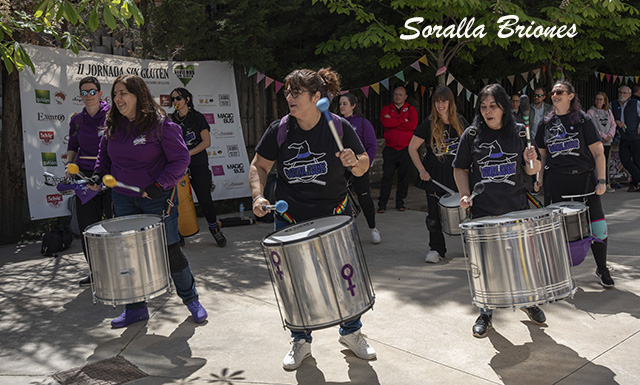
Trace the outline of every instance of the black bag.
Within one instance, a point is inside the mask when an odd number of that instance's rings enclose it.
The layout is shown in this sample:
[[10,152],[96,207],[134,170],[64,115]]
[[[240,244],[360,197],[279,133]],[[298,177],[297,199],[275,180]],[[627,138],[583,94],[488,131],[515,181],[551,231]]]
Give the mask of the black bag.
[[41,249],[41,254],[45,256],[54,258],[57,257],[57,253],[65,250],[69,248],[73,240],[73,235],[68,226],[58,226],[44,234],[43,237]]

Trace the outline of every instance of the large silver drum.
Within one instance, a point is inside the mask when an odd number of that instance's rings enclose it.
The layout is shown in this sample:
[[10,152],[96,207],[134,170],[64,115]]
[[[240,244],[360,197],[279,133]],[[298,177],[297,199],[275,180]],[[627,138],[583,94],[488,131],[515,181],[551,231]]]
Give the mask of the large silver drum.
[[487,217],[462,223],[463,245],[467,259],[468,275],[474,304],[479,307],[488,309],[525,307],[558,301],[574,294],[577,288],[570,269],[567,244],[560,211],[544,209],[518,211],[495,217]]
[[164,224],[158,215],[131,215],[105,220],[90,226],[83,232],[91,269],[93,298],[95,302],[114,305],[127,304],[148,300],[160,295],[171,289],[171,282]]
[[466,210],[460,207],[460,197],[459,193],[451,194],[448,193],[439,199],[439,208],[441,227],[443,232],[449,235],[460,235],[461,231],[459,224],[465,220],[466,216]]
[[375,298],[365,259],[352,217],[339,215],[321,218],[300,223],[275,232],[263,239],[262,243],[263,249],[281,314],[284,310],[283,322],[290,330],[312,330],[324,328],[354,319],[365,312],[373,306]]
[[561,212],[568,242],[574,242],[585,238],[591,235],[588,211],[588,206],[581,202],[569,201],[565,201],[561,202],[557,202],[546,207],[550,209],[557,209]]

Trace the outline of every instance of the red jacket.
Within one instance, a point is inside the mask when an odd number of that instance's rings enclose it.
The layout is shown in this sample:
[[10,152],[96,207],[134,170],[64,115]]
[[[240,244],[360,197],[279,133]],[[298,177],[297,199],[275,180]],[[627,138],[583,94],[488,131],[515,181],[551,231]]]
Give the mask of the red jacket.
[[398,150],[408,147],[418,122],[418,117],[416,109],[412,106],[405,102],[399,112],[393,103],[382,108],[380,120],[385,129],[384,131],[385,145]]

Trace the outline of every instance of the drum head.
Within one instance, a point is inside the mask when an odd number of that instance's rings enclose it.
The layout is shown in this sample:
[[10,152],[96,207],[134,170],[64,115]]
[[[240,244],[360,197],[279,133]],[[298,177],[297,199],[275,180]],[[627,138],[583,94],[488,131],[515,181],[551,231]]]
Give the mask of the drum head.
[[576,214],[581,212],[587,210],[587,206],[582,202],[568,201],[562,201],[564,202],[559,202],[546,206],[547,208],[552,209],[560,209],[563,215]]
[[141,231],[158,224],[162,220],[160,216],[154,215],[130,215],[106,220],[96,223],[88,227],[84,232],[85,234],[98,236],[110,234],[121,234],[130,231]]
[[516,211],[505,214],[501,216],[484,217],[480,219],[468,221],[461,223],[459,227],[466,229],[471,229],[480,227],[499,226],[507,224],[516,223],[529,220],[533,220],[553,215],[554,210],[546,208],[541,208],[539,209],[532,209]]
[[447,193],[449,194],[447,194],[440,198],[439,203],[441,205],[444,207],[456,207],[460,206],[460,197],[459,193],[451,194]]
[[324,217],[299,223],[273,233],[266,237],[263,241],[264,246],[272,246],[282,244],[287,244],[299,241],[307,240],[340,228],[352,221],[352,217],[345,215],[335,215],[337,216]]

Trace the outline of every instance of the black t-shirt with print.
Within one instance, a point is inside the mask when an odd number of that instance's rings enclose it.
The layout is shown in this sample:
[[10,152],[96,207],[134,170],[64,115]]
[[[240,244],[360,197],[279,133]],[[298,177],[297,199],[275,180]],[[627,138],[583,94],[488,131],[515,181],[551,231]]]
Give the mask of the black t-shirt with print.
[[[526,190],[523,176],[525,163],[523,154],[526,144],[519,132],[525,130],[523,125],[514,123],[495,131],[484,124],[479,128],[472,125],[466,129],[461,138],[457,154],[453,162],[453,167],[468,170],[470,169],[469,180],[469,185],[472,192],[475,184],[481,181],[485,184],[485,191],[475,197],[471,209],[473,218],[501,215],[510,212],[527,208]],[[471,130],[475,131],[475,136],[470,134]]]
[[601,140],[596,128],[589,116],[585,114],[581,114],[580,119],[572,125],[568,114],[567,115],[555,116],[548,122],[542,122],[536,136],[536,142],[539,148],[547,150],[545,169],[562,173],[566,173],[577,172],[582,173],[593,169],[595,165],[595,161],[591,152],[588,146]]
[[[268,160],[277,162],[276,200],[285,200],[288,204],[287,214],[297,221],[302,221],[332,215],[347,195],[347,182],[345,176],[345,168],[336,154],[339,150],[326,120],[322,118],[311,130],[305,131],[300,128],[295,117],[289,116],[289,128],[284,142],[279,146],[277,142],[277,136],[280,120],[274,121],[267,130],[256,147],[256,153]],[[342,142],[345,149],[350,147],[357,155],[365,152],[364,148],[351,125],[342,118],[343,134]]]
[[[457,151],[460,139],[455,129],[449,125],[445,125],[443,130],[444,142],[444,148],[437,148],[435,154],[431,145],[431,138],[432,128],[430,119],[425,119],[414,131],[414,135],[425,141],[426,153],[422,161],[423,165],[432,178],[457,192],[457,187],[454,180],[452,163]],[[427,181],[426,188],[428,191],[441,192],[445,191],[433,183]],[[462,116],[457,116],[460,121],[461,125],[466,128],[468,124]]]
[[[204,130],[209,130],[209,125],[204,115],[196,111],[190,110],[189,111],[183,120],[177,117],[177,112],[174,112],[171,116],[171,120],[180,126],[182,130],[183,138],[188,149],[190,150],[194,148],[202,142],[201,133]],[[191,156],[190,166],[201,165],[208,165],[208,160],[207,151],[204,150],[192,156]]]

